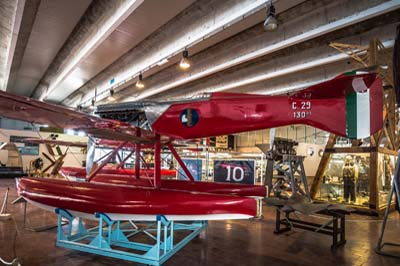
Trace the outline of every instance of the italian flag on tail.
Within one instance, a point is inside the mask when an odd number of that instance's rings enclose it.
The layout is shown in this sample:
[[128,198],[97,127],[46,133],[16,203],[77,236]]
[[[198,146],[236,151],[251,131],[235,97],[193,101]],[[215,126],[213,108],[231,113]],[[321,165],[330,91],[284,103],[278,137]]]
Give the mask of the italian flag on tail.
[[349,93],[346,97],[346,133],[348,137],[354,139],[365,138],[366,136],[370,136],[370,91],[368,90],[364,92],[353,92]]

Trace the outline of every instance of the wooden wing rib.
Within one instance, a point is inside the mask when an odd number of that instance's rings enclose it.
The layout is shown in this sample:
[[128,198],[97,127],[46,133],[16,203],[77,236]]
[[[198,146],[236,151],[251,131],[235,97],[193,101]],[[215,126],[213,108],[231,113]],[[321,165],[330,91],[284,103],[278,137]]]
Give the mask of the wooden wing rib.
[[24,138],[26,139],[22,139],[21,142],[26,143],[32,143],[43,144],[56,145],[63,146],[76,147],[85,148],[87,147],[87,143],[83,142],[71,141],[58,140],[48,139],[30,138]]

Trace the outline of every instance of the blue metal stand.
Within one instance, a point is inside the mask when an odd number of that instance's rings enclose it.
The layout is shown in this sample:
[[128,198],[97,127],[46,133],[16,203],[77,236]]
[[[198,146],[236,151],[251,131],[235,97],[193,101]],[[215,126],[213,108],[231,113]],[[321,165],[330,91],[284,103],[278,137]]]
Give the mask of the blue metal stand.
[[[105,213],[96,213],[95,216],[99,221],[98,226],[87,229],[80,217],[75,217],[65,209],[57,209],[55,211],[58,215],[58,228],[56,245],[62,247],[90,253],[131,261],[144,264],[160,266],[204,230],[207,226],[207,221],[201,221],[190,223],[176,223],[173,221],[169,221],[162,215],[158,215],[156,223],[140,223],[146,225],[140,228],[132,221],[113,221]],[[174,243],[174,233],[178,231],[183,231],[186,235],[178,242]],[[63,218],[69,221],[66,231],[62,226]],[[72,221],[76,218],[78,218],[78,227],[74,230]],[[135,242],[133,238],[139,237],[140,234],[142,242]],[[146,236],[146,242],[152,242],[151,244],[143,243],[143,236]],[[124,248],[120,251],[118,248]]]

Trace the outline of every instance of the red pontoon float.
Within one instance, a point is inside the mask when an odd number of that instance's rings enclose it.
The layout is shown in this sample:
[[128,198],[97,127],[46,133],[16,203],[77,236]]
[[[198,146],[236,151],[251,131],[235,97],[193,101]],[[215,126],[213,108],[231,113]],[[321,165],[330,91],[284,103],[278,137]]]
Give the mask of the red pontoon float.
[[257,216],[257,200],[253,198],[181,191],[128,186],[100,183],[78,182],[40,178],[23,178],[18,181],[17,187],[19,194],[29,202],[42,208],[53,211],[57,208],[63,208],[78,217],[93,219],[95,213],[105,213],[113,220],[155,221],[158,214],[162,214],[169,220],[182,220],[187,221],[233,219],[246,219]]

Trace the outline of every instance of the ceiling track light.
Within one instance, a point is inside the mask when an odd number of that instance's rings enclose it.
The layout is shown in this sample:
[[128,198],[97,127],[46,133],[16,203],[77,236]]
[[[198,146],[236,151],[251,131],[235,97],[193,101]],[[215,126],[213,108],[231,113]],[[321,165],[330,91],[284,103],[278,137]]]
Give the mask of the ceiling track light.
[[114,90],[112,89],[111,88],[109,92],[110,94],[108,97],[108,101],[113,102],[116,100],[114,96]]
[[179,64],[179,67],[184,70],[186,70],[190,68],[191,67],[191,63],[189,59],[188,58],[189,54],[187,50],[188,49],[185,49],[182,54],[182,58]]
[[138,81],[137,81],[135,86],[140,89],[144,88],[145,86],[144,82],[143,81],[142,82],[143,78],[142,74],[139,74]]
[[268,14],[263,26],[266,31],[272,31],[277,29],[278,27],[278,22],[275,15],[276,10],[272,2],[273,1],[271,1],[267,11]]

